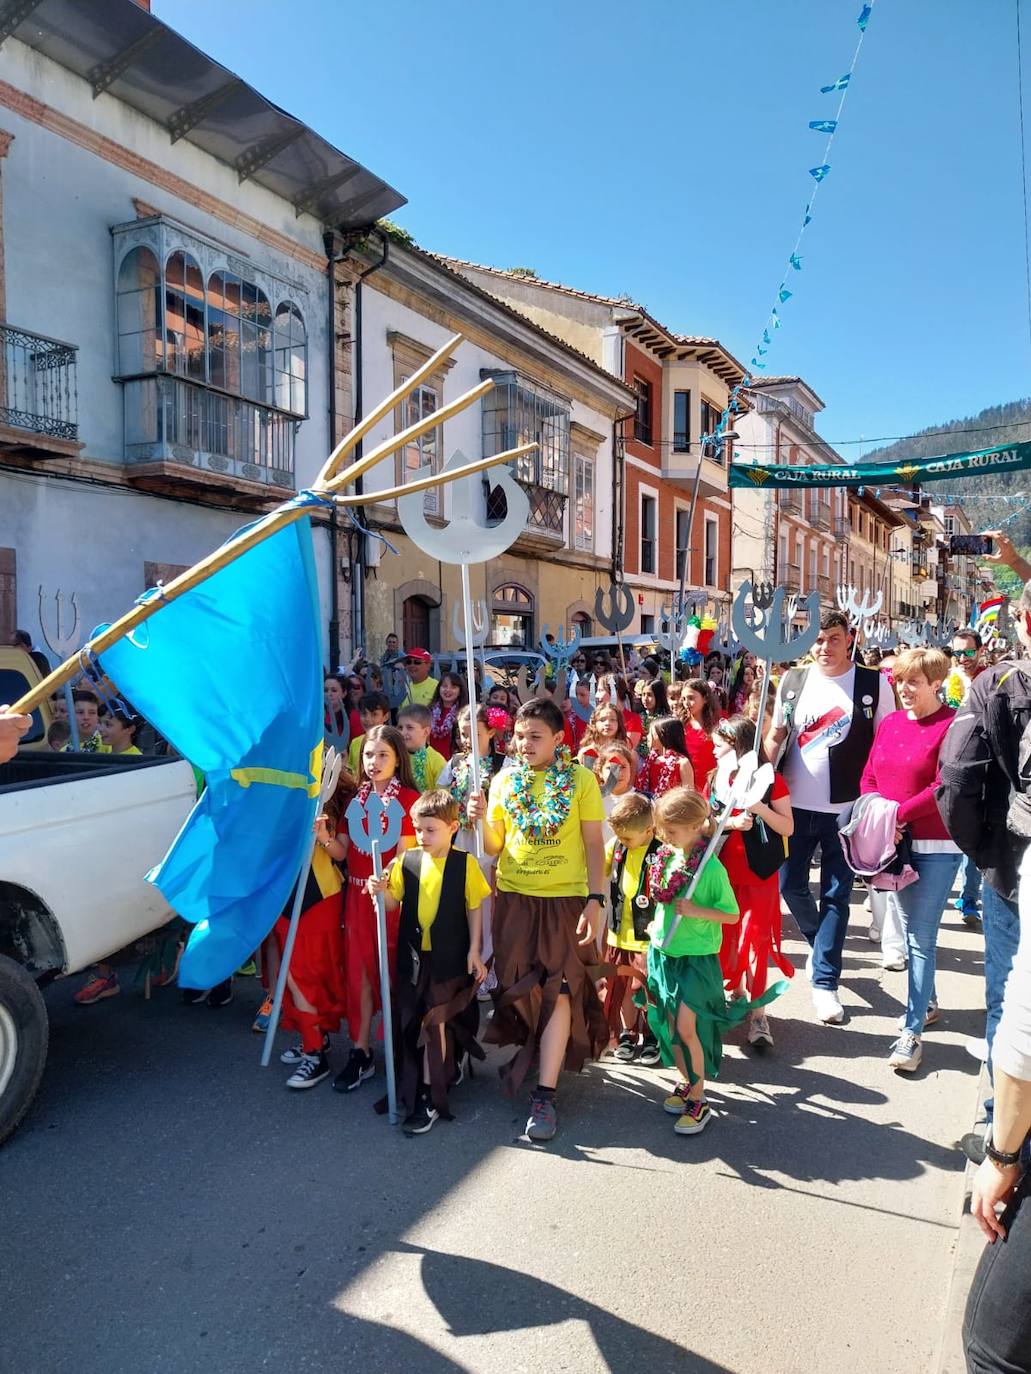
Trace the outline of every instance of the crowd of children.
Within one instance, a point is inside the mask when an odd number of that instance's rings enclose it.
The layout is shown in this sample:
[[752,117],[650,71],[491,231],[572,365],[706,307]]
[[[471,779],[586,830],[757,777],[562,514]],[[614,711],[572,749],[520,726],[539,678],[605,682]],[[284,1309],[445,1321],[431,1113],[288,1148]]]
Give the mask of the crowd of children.
[[[572,679],[563,702],[547,687],[521,705],[510,688],[494,686],[485,705],[470,704],[464,677],[451,672],[394,711],[385,693],[347,675],[326,677],[326,736],[351,737],[336,793],[317,820],[316,846],[286,984],[281,1023],[298,1041],[281,1054],[291,1090],[310,1089],[331,1075],[332,1037],[346,1028],[350,1050],[333,1088],[352,1094],[376,1074],[377,1013],[382,1010],[376,903],[385,903],[398,1091],[406,1133],[422,1134],[453,1114],[449,1096],[485,1043],[512,1049],[501,1071],[503,1088],[514,1094],[532,1074],[526,1135],[542,1143],[556,1135],[559,1077],[610,1051],[615,1062],[676,1070],[678,1085],[661,1099],[681,1135],[698,1134],[711,1120],[704,1084],[719,1072],[724,1033],[740,1025],[756,1052],[774,1045],[767,1009],[794,971],[782,950],[778,876],[794,826],[789,790],[779,772],[762,796],[737,804],[734,781],[742,760],[760,755],[770,715],[759,723],[763,665],[700,663],[694,676],[670,683],[650,660],[631,685],[608,664]],[[103,705],[84,687],[72,698],[81,749],[136,754],[140,721],[120,703]],[[385,806],[396,800],[404,819],[376,877],[367,848],[351,843],[345,812],[355,796],[371,825],[386,824]],[[284,912],[264,946],[263,965],[270,988],[283,952],[289,923]],[[62,747],[68,713],[55,697],[52,747]],[[480,774],[477,788],[470,757],[474,730]],[[268,1000],[255,1026],[267,1024]]]

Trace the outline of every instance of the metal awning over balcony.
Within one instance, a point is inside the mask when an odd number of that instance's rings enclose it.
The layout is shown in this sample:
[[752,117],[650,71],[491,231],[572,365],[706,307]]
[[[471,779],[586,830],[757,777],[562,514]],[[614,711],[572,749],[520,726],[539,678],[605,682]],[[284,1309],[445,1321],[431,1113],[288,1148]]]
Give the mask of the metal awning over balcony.
[[323,223],[342,230],[362,228],[402,206],[406,199],[360,164],[332,146],[302,122],[293,118],[132,0],[4,0],[0,5],[0,43],[11,36],[87,80],[95,97],[109,93],[167,128],[172,143],[183,138],[236,169],[240,182],[252,179],[294,205],[296,216],[308,212]]

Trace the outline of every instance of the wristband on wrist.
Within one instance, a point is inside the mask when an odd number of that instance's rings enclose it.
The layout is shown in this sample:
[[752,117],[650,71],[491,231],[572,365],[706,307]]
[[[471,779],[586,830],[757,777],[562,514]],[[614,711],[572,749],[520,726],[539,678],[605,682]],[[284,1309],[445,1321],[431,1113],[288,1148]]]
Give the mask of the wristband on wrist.
[[1009,1152],[1000,1151],[995,1148],[990,1133],[985,1143],[985,1150],[986,1156],[992,1163],[1001,1168],[1014,1167],[1020,1163],[1020,1150]]
[[594,892],[588,894],[587,899],[588,902],[595,901],[602,905],[604,905],[605,898],[603,893]]

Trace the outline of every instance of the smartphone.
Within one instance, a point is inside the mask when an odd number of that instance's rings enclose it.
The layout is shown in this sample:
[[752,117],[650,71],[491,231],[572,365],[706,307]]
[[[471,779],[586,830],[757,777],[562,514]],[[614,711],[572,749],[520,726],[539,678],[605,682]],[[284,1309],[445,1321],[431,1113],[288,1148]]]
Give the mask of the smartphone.
[[953,554],[979,556],[995,554],[995,541],[989,536],[981,534],[961,534],[952,534],[949,539],[949,552]]

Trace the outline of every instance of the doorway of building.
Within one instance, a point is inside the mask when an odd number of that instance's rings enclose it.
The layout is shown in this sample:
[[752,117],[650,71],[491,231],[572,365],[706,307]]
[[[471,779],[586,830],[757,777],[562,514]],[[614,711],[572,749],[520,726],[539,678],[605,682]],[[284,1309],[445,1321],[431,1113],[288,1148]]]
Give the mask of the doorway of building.
[[402,648],[418,648],[430,649],[430,605],[423,596],[412,596],[405,599],[402,609],[402,629],[403,639]]

